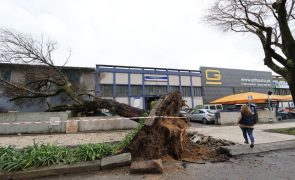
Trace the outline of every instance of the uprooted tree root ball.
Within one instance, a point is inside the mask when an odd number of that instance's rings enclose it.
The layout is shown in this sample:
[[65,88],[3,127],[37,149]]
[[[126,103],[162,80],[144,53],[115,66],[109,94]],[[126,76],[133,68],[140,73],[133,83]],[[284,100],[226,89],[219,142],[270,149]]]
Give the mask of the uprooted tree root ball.
[[[146,120],[144,126],[134,138],[131,143],[127,146],[125,150],[130,152],[135,160],[143,160],[156,159],[168,157],[178,160],[184,159],[193,161],[194,160],[210,160],[211,158],[216,159],[219,154],[217,150],[203,145],[194,144],[186,134],[186,130],[188,126],[188,121],[184,118],[167,118],[164,117],[151,119]],[[149,116],[159,116],[178,117],[180,108],[185,105],[179,92],[173,92],[166,95],[160,99],[152,110]]]

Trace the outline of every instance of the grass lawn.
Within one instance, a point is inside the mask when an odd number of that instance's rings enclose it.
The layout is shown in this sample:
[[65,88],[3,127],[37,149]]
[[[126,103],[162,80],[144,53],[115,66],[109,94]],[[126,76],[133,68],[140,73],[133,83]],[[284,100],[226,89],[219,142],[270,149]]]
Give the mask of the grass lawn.
[[287,128],[273,129],[269,130],[269,132],[279,133],[291,135],[295,135],[295,127],[291,127],[293,128]]

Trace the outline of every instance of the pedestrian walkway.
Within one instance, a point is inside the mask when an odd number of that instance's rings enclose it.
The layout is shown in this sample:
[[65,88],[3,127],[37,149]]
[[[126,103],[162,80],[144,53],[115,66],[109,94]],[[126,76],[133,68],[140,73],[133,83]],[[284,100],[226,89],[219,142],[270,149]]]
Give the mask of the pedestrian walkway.
[[[295,127],[295,121],[293,122],[282,122],[266,124],[259,124],[255,125],[254,132],[253,131],[255,138],[255,144],[259,144],[277,142],[282,141],[295,140],[295,136],[291,135],[267,132],[266,130],[272,129],[283,128],[288,128]],[[190,127],[188,130],[189,133],[194,133],[196,132],[202,134],[206,136],[211,136],[215,138],[229,140],[234,142],[238,144],[242,144],[244,141],[241,130],[238,126],[210,126],[206,127],[202,126],[199,128],[195,126],[196,127]]]
[[283,141],[268,143],[258,144],[253,147],[255,148],[250,148],[249,145],[242,145],[224,146],[223,148],[228,151],[230,155],[234,156],[248,154],[253,154],[257,153],[273,151],[278,150],[295,148],[295,140],[291,140],[289,141]]

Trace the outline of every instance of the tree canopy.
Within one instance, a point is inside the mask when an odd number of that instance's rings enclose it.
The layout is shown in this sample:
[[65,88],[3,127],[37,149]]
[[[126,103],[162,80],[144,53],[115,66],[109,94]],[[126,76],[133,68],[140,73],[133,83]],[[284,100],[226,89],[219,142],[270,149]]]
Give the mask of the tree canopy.
[[248,33],[254,34],[259,39],[264,51],[264,64],[278,74],[284,77],[289,84],[292,96],[295,97],[295,42],[294,38],[295,22],[294,24],[295,16],[295,0],[220,0],[216,0],[213,6],[209,10],[205,18],[206,21],[211,24],[220,28],[225,31]]

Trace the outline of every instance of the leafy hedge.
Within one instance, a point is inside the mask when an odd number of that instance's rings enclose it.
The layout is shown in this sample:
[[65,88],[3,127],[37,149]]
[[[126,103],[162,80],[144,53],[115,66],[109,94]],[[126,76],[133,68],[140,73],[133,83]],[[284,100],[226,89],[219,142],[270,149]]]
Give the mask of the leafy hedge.
[[42,167],[60,164],[70,164],[85,161],[92,161],[110,155],[116,154],[122,149],[129,144],[134,137],[143,126],[143,121],[141,121],[138,127],[130,132],[125,137],[121,142],[114,144],[101,143],[99,144],[84,144],[73,148],[69,147],[61,147],[49,144],[39,144],[35,143],[31,146],[26,147],[21,149],[17,149],[11,146],[7,147],[0,147],[0,171],[10,172],[13,171],[20,171],[25,169],[32,168]]

